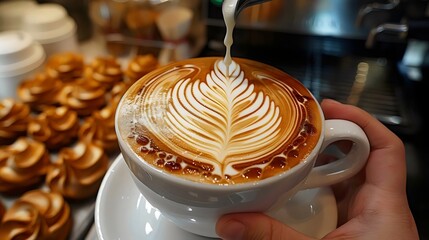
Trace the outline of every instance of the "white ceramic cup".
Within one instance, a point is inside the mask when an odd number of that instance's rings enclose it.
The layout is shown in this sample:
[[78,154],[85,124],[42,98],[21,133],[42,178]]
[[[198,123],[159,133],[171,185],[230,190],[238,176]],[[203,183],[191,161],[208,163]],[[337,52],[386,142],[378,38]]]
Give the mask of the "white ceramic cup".
[[[320,114],[323,122],[320,137],[312,152],[297,165],[280,174],[257,181],[230,185],[222,185],[194,182],[165,172],[156,168],[142,159],[134,152],[126,141],[128,136],[121,136],[118,125],[122,116],[121,111],[127,92],[119,105],[116,117],[117,133],[122,154],[130,170],[131,175],[136,185],[145,198],[166,217],[184,230],[200,235],[210,237],[217,237],[215,230],[216,223],[220,216],[228,213],[239,212],[269,212],[282,205],[299,190],[328,186],[342,181],[353,176],[365,166],[368,157],[370,148],[366,135],[360,127],[352,122],[344,120],[324,120],[323,113],[319,104],[317,111],[311,114]],[[345,140],[353,142],[351,149],[345,156],[336,161],[315,167],[316,159],[325,148],[331,144],[340,140]],[[134,84],[139,84],[140,80]]]
[[3,32],[0,32],[0,98],[5,98],[9,97],[14,98],[16,97],[16,90],[19,84],[24,80],[42,69],[46,56],[42,46],[36,41],[28,33],[20,31],[7,31]]

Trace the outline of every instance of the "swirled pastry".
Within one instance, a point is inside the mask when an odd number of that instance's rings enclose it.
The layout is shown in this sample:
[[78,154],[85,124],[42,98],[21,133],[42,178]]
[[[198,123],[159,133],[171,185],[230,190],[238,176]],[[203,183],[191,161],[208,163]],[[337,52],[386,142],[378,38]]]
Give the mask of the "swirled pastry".
[[94,81],[98,83],[107,89],[111,89],[115,83],[122,81],[123,77],[123,73],[121,67],[116,58],[110,56],[108,57],[99,57],[94,59],[86,68],[84,73],[84,77],[89,80]]
[[94,111],[98,110],[106,104],[105,89],[99,84],[95,82],[83,78],[76,81],[72,84],[65,86],[60,97],[60,103],[65,106],[77,112],[79,116],[88,116]]
[[20,100],[28,104],[33,110],[40,111],[49,106],[53,106],[58,104],[58,97],[64,84],[57,78],[53,78],[48,76],[46,72],[42,72],[37,74],[32,78],[28,79],[24,81],[19,85],[17,90],[17,94]]
[[64,148],[59,152],[57,161],[51,165],[46,178],[46,183],[53,192],[58,192],[68,199],[83,199],[95,196],[103,178],[108,168],[108,158],[103,149],[95,144],[80,141],[74,146],[70,148]]
[[116,83],[106,96],[107,96],[107,101],[108,105],[112,105],[117,106],[119,102],[124,94],[128,89],[130,86],[130,85],[124,82],[118,82],[120,83]]
[[145,38],[153,38],[156,28],[156,24],[155,22],[158,16],[158,12],[148,8],[144,7],[140,7],[137,5],[128,8],[125,14],[125,18],[124,19],[127,26],[131,31],[134,35]]
[[85,141],[92,142],[106,150],[108,152],[113,152],[118,150],[118,145],[117,136],[115,130],[115,113],[117,105],[109,105],[99,111],[94,112],[90,117],[86,118],[80,129],[78,134],[80,139]]
[[61,195],[57,193],[49,193],[39,189],[37,190],[33,190],[26,193],[14,202],[10,209],[7,210],[0,225],[0,239],[42,239],[63,240],[67,239],[72,227],[72,217],[70,207]]
[[42,143],[26,137],[21,137],[11,145],[0,148],[0,192],[9,193],[18,193],[33,187],[43,182],[45,176],[50,162],[50,156],[44,145]]
[[65,106],[61,106],[56,108],[52,107],[45,110],[37,116],[33,118],[30,122],[28,126],[28,135],[37,140],[41,142],[45,143],[48,149],[57,149],[63,146],[70,144],[77,136],[78,131],[79,127],[79,121],[78,114],[74,111]]
[[0,100],[0,145],[13,143],[19,136],[25,135],[27,128],[28,123],[30,116],[30,108],[27,104],[18,102],[10,98]]
[[58,79],[62,81],[67,82],[73,81],[81,77],[83,73],[84,69],[84,59],[82,55],[72,52],[61,52],[63,53],[58,53],[51,56],[48,60],[45,67],[47,73],[51,78]]
[[135,82],[143,76],[155,69],[159,66],[159,63],[157,59],[151,54],[147,54],[145,55],[138,55],[129,61],[128,65],[125,71],[125,77],[124,81],[128,83],[129,84],[131,84]]

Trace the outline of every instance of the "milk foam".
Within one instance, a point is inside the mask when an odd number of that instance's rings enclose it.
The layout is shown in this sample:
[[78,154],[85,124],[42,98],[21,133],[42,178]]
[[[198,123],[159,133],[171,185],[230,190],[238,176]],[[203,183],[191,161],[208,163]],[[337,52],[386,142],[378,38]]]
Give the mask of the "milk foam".
[[[302,116],[306,116],[304,104],[294,100],[293,89],[284,84],[278,85],[277,80],[261,72],[254,72],[254,77],[273,86],[277,102],[273,101],[269,95],[262,91],[257,91],[254,84],[247,79],[239,64],[232,60],[228,76],[225,64],[222,60],[217,60],[214,64],[213,70],[208,73],[204,79],[199,79],[196,73],[200,72],[198,66],[188,65],[168,71],[149,81],[135,98],[135,103],[130,105],[140,109],[135,110],[134,121],[145,128],[170,149],[172,153],[193,161],[201,162],[214,167],[213,174],[221,176],[238,174],[243,169],[236,169],[233,165],[251,162],[271,155],[278,151],[297,129]],[[289,113],[281,113],[281,109]],[[282,116],[289,116],[285,120]]]

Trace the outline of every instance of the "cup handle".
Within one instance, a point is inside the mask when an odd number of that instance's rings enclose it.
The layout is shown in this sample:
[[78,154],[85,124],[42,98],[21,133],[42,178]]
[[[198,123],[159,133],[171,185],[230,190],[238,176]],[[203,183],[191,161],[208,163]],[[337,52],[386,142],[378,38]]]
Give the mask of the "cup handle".
[[333,120],[325,120],[325,129],[324,138],[320,152],[322,152],[326,147],[335,142],[342,140],[348,140],[353,143],[349,153],[343,157],[332,162],[319,166],[314,167],[304,182],[300,187],[301,190],[306,189],[332,185],[340,182],[351,177],[360,171],[365,166],[370,150],[370,146],[369,141],[364,131],[356,124],[350,121],[344,120]]

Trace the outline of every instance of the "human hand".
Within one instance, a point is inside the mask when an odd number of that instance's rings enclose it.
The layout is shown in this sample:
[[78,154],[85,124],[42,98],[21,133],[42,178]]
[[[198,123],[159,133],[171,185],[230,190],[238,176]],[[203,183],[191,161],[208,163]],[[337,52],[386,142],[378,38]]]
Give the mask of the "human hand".
[[[339,217],[338,228],[327,234],[323,239],[399,239],[410,240],[419,239],[415,222],[409,207],[406,192],[406,163],[404,146],[401,140],[381,123],[363,110],[350,105],[345,105],[332,100],[324,100],[321,104],[326,119],[342,119],[354,122],[360,126],[367,135],[371,148],[370,153],[366,167],[358,174],[347,181],[333,186],[333,190],[337,201]],[[313,239],[262,213],[235,213],[223,216],[218,222],[216,228],[218,234],[222,239],[231,240],[250,239],[254,240],[261,239]]]

